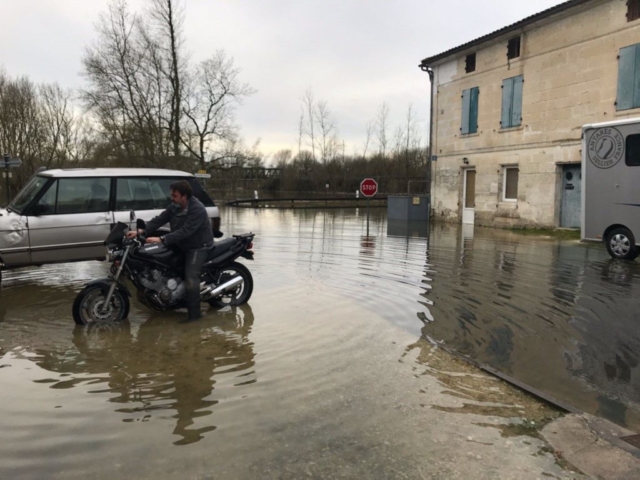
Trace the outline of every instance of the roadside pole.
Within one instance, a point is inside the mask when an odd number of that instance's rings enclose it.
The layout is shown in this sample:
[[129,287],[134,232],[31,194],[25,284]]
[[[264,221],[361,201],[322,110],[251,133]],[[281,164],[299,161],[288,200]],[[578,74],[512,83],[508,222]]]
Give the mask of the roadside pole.
[[212,178],[211,177],[211,175],[205,170],[199,170],[195,175],[196,178],[200,179],[200,182],[204,190],[206,191],[206,179]]
[[11,174],[9,170],[11,168],[16,168],[22,166],[22,161],[17,158],[13,158],[8,154],[4,154],[2,162],[2,166],[4,169],[4,176],[6,181],[5,185],[6,191],[6,198],[7,206],[11,200],[9,191],[10,187],[10,183],[9,179]]
[[325,185],[325,210],[327,207],[327,202],[328,190],[330,186],[328,180]]
[[5,169],[4,175],[6,180],[5,189],[6,198],[7,206],[10,202],[10,195],[9,188],[10,184],[9,179],[9,170],[8,163],[10,158],[8,154],[7,153],[4,157],[4,171]]
[[367,237],[369,237],[369,233],[370,217],[370,199],[368,196],[367,199]]
[[378,190],[378,185],[374,178],[366,178],[361,182],[360,187],[360,191],[367,199],[367,237],[369,237],[370,228],[370,199],[377,194]]

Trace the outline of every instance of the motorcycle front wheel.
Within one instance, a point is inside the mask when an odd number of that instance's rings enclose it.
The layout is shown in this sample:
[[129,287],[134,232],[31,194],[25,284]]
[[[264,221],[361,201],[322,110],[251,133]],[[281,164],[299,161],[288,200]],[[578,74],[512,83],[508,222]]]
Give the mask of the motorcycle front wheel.
[[129,312],[129,298],[117,290],[114,292],[110,302],[106,309],[103,308],[108,289],[103,285],[93,285],[84,288],[76,297],[72,309],[73,317],[76,324],[81,325],[88,325],[107,322],[117,322],[127,317]]
[[229,291],[213,299],[207,301],[212,307],[222,308],[228,306],[238,306],[247,303],[252,294],[253,288],[253,278],[248,268],[237,262],[232,262],[231,264],[220,271],[220,279],[218,283],[220,285],[238,276],[242,277],[243,281],[236,289]]

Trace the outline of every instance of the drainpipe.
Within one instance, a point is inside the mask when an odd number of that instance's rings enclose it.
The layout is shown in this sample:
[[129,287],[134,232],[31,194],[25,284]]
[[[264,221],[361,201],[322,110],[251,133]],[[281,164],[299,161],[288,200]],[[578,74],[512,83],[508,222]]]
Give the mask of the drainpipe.
[[430,196],[431,209],[433,212],[434,199],[431,186],[434,180],[433,175],[433,151],[434,139],[433,135],[434,115],[434,93],[435,89],[434,74],[433,68],[425,64],[421,64],[420,68],[423,72],[427,72],[429,76],[431,88],[430,105],[429,135],[429,147],[428,151],[429,171],[429,181],[428,192]]

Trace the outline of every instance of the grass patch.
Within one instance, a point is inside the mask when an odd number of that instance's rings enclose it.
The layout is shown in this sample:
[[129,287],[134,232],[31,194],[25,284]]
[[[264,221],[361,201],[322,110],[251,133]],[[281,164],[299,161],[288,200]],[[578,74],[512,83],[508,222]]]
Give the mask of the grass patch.
[[514,228],[510,230],[518,234],[534,236],[545,236],[559,239],[574,240],[580,240],[580,229],[564,229],[542,228]]

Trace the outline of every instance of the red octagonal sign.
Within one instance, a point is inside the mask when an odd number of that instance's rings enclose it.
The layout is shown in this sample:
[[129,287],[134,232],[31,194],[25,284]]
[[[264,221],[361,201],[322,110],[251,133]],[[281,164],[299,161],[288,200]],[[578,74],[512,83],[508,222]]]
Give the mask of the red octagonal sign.
[[372,197],[376,195],[378,191],[378,185],[376,181],[372,178],[367,178],[362,181],[360,186],[360,190],[363,196],[368,197]]

